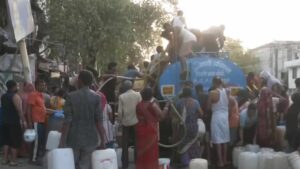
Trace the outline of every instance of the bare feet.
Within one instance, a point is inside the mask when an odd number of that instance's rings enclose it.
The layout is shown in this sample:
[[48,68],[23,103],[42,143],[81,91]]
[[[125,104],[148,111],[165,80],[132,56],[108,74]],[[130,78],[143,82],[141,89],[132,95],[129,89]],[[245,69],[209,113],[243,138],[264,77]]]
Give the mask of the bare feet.
[[18,163],[16,162],[11,162],[10,161],[9,166],[18,166]]

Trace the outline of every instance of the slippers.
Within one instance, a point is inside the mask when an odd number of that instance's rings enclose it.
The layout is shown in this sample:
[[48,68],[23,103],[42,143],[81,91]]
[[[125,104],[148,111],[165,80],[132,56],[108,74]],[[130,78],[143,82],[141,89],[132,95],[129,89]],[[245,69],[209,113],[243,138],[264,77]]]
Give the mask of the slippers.
[[16,162],[11,162],[10,161],[9,166],[18,166],[18,163]]

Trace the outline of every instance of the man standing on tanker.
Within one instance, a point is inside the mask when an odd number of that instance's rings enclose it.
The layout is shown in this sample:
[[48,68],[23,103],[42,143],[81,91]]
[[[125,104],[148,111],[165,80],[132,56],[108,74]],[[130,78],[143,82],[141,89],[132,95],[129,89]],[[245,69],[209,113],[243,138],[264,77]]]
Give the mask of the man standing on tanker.
[[[187,80],[188,72],[187,68],[186,57],[187,57],[193,53],[193,49],[192,51],[194,45],[197,41],[197,37],[191,32],[186,28],[185,20],[183,16],[183,12],[182,11],[178,11],[178,15],[173,19],[172,24],[173,25],[164,25],[165,29],[172,30],[173,30],[173,34],[174,38],[173,37],[173,42],[175,49],[175,57],[179,57],[180,63],[181,61],[181,66],[182,68],[180,76],[182,80]],[[172,26],[169,29],[168,26]]]
[[217,52],[223,48],[225,40],[226,39],[224,35],[225,26],[223,25],[219,25],[221,26],[215,26],[210,28],[202,33],[203,39],[203,43],[205,50],[205,52]]

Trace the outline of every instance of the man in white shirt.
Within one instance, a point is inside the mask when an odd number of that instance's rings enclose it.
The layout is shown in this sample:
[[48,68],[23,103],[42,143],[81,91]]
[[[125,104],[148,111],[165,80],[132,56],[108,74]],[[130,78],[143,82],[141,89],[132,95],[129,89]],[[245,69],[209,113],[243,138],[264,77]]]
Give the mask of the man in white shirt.
[[152,74],[156,71],[160,69],[159,65],[161,60],[161,58],[163,54],[164,50],[162,46],[157,46],[156,51],[157,53],[151,56],[151,62],[149,66],[149,70],[148,68],[150,74]]
[[172,21],[172,25],[173,27],[177,27],[186,28],[187,26],[186,27],[186,22],[184,17],[183,15],[183,11],[179,10],[177,13],[177,17],[176,15]]
[[132,138],[132,140],[135,145],[135,126],[138,122],[138,120],[136,116],[136,107],[138,103],[142,100],[140,93],[136,92],[132,89],[133,85],[131,81],[127,80],[123,82],[123,86],[126,92],[122,94],[119,96],[118,113],[118,120],[119,122],[122,126],[122,167],[123,169],[127,169],[128,167],[128,152],[129,142]]
[[186,58],[193,53],[193,48],[197,42],[197,38],[192,32],[187,29],[183,27],[178,26],[172,28],[171,25],[168,25],[166,24],[164,25],[166,30],[173,30],[174,32],[174,38],[170,40],[173,40],[173,46],[175,49],[175,57],[179,57],[180,63],[182,68],[180,78],[181,76],[181,80],[187,80],[188,72],[187,67]]
[[197,38],[193,33],[188,30],[186,25],[185,20],[183,16],[183,11],[178,11],[177,16],[173,19],[172,24],[173,29],[174,33],[174,41],[175,51],[175,55],[178,56],[181,63],[182,69],[181,74],[180,76],[182,80],[187,80],[188,72],[187,68],[186,57],[187,57],[193,53],[193,47],[196,42],[197,42]]

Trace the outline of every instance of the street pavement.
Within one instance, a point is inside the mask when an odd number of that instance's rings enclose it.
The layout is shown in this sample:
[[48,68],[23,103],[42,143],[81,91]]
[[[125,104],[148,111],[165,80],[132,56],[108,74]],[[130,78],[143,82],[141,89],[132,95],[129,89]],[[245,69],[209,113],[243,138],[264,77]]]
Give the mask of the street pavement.
[[[7,165],[1,165],[0,163],[0,168],[3,169],[43,169],[43,167],[41,166],[37,166],[28,164],[28,160],[26,159],[22,159],[18,161],[22,162],[21,163],[19,166],[15,167],[11,167]],[[135,168],[133,164],[132,163],[129,167],[129,169],[133,169]],[[221,168],[224,169],[235,169],[232,167],[227,167],[225,168]],[[211,167],[210,169],[219,169],[217,168]]]
[[[28,163],[28,159],[19,159],[19,164],[20,162],[19,166],[13,167],[12,167],[8,165],[1,165],[0,163],[0,168],[3,169],[43,169],[43,167],[41,166],[31,165]],[[2,163],[2,157],[0,158],[1,160]]]
[[[38,166],[34,165],[28,163],[28,159],[20,159],[18,160],[20,164],[19,166],[13,167],[12,167],[8,165],[3,165],[1,164],[3,155],[2,154],[1,152],[0,155],[0,169],[43,169],[43,167],[42,166]],[[130,164],[129,169],[135,169],[134,164]]]
[[[28,163],[28,159],[26,158],[27,159],[21,158],[23,159],[19,159],[19,161],[20,165],[16,167],[11,167],[8,165],[1,165],[1,163],[0,164],[0,169],[43,169],[43,167],[42,166],[38,166],[34,165]],[[130,164],[129,168],[127,169],[135,169],[134,164]],[[227,167],[221,168],[224,169],[234,169],[233,167],[229,166]],[[0,163],[1,161],[2,163],[2,159],[3,155],[4,154],[0,153]],[[217,167],[210,167],[210,169],[217,169]]]

